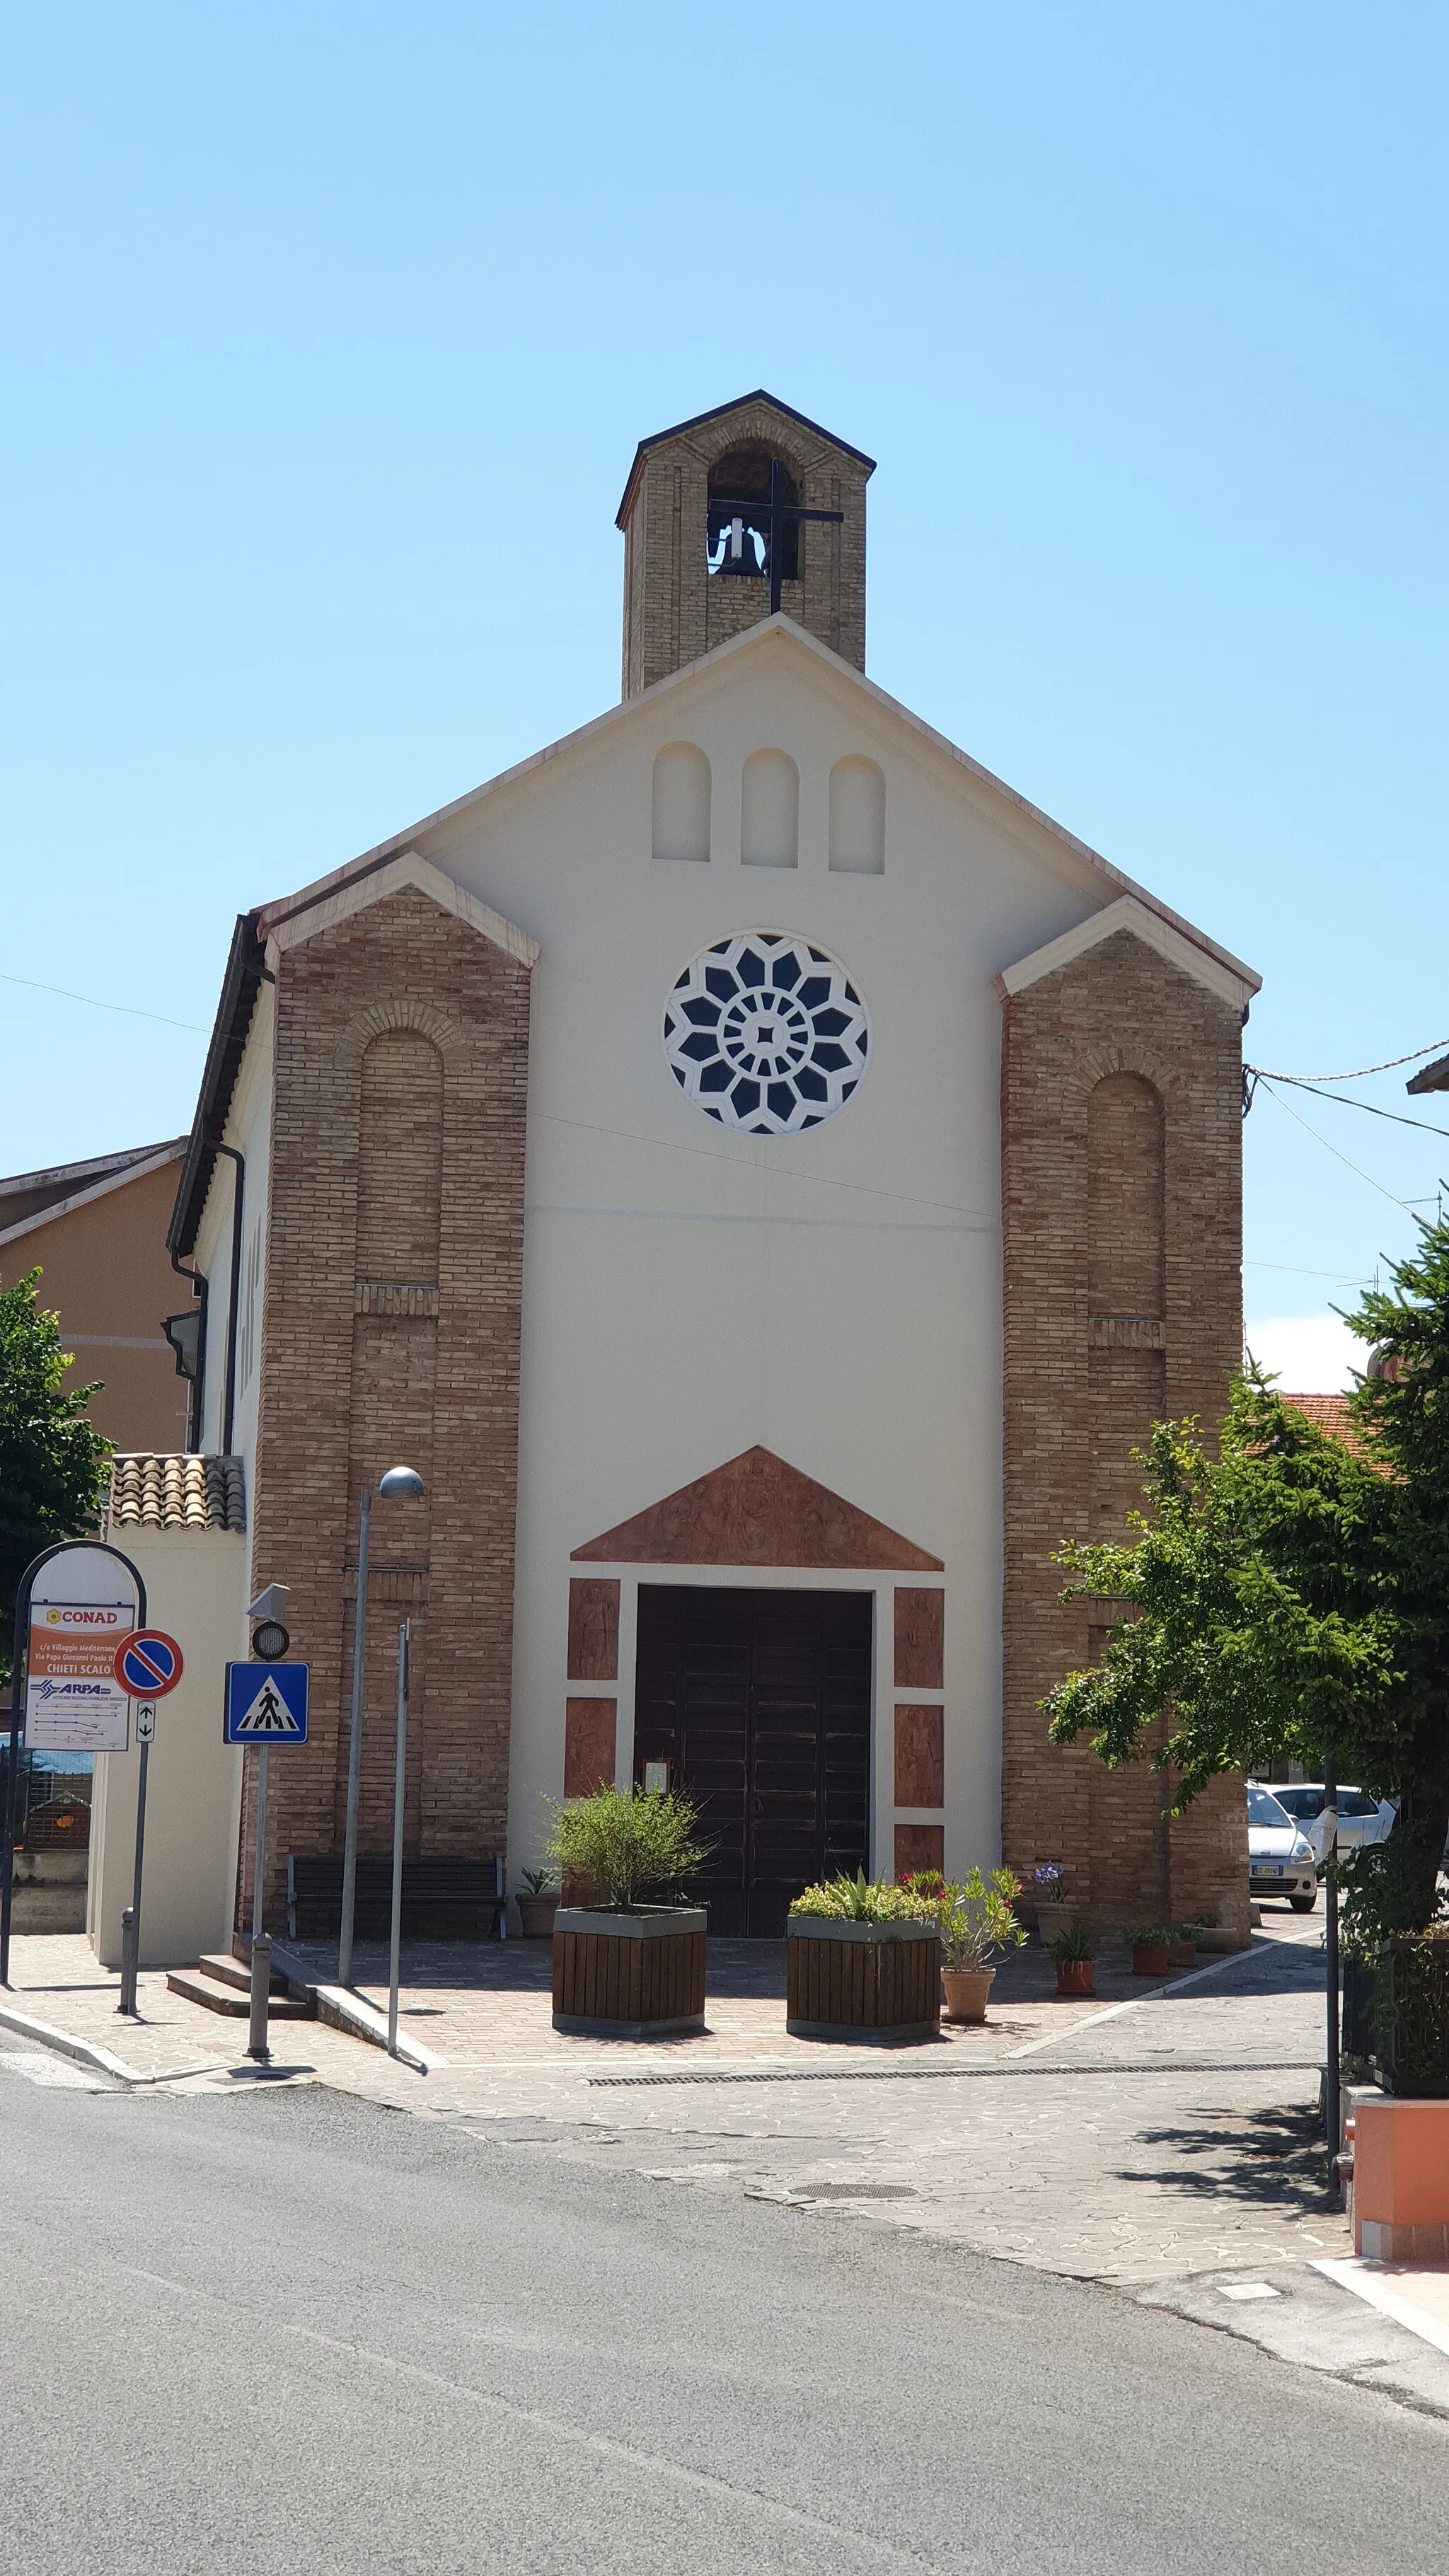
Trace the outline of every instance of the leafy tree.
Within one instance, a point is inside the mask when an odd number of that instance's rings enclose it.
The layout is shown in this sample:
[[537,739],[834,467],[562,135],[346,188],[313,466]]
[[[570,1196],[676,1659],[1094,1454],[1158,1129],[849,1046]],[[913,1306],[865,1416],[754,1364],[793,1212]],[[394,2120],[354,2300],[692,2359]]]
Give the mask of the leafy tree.
[[1262,1774],[1287,1759],[1397,1797],[1400,1817],[1388,1842],[1344,1863],[1349,1938],[1420,1929],[1438,1912],[1437,1877],[1449,1827],[1449,1218],[1422,1227],[1418,1249],[1345,1320],[1380,1355],[1351,1399],[1348,1437],[1334,1437],[1307,1421],[1259,1372],[1236,1381],[1215,1455],[1191,1421],[1155,1425],[1147,1451],[1146,1512],[1131,1514],[1127,1544],[1067,1547],[1059,1558],[1072,1579],[1066,1597],[1115,1596],[1132,1612],[1112,1631],[1101,1665],[1066,1677],[1045,1700],[1059,1744],[1085,1735],[1109,1765],[1132,1758],[1165,1708],[1166,1737],[1150,1758],[1174,1773],[1173,1811],[1180,1813],[1213,1774],[1234,1768]]
[[47,1546],[85,1533],[97,1524],[110,1446],[92,1426],[85,1409],[98,1384],[64,1391],[61,1380],[73,1357],[62,1349],[58,1315],[38,1305],[39,1268],[0,1292],[0,1674],[9,1672],[16,1588],[27,1563]]

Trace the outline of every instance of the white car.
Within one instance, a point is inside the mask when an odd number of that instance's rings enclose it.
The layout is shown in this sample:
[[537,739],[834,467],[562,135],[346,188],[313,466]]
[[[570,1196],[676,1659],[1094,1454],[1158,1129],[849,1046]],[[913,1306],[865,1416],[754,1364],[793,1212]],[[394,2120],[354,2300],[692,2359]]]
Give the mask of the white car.
[[1286,1898],[1294,1911],[1311,1912],[1317,1899],[1317,1874],[1313,1846],[1294,1818],[1271,1792],[1257,1783],[1248,1783],[1247,1793],[1250,1894],[1255,1898]]
[[[1341,1785],[1336,1791],[1337,1845],[1341,1854],[1380,1843],[1386,1839],[1398,1813],[1392,1800],[1375,1800],[1358,1786]],[[1320,1862],[1326,1857],[1326,1836],[1323,1825],[1327,1791],[1322,1783],[1301,1783],[1267,1784],[1268,1792],[1302,1828],[1313,1846],[1315,1858]]]

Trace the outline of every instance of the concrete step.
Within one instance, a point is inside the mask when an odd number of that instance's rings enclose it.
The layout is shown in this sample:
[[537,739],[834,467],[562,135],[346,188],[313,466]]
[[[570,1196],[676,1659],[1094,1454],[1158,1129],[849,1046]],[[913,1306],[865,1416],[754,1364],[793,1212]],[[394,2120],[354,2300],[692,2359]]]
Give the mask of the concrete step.
[[[244,1963],[234,1954],[204,1954],[199,1963],[199,1973],[219,1983],[250,1994],[250,1953]],[[274,1965],[271,1976],[271,1990],[274,1995],[286,1993],[288,1984],[286,1974]]]
[[[217,2014],[245,2020],[249,2013],[249,1993],[244,1985],[234,1986],[200,1970],[174,1969],[167,1973],[167,1989]],[[273,2020],[311,2018],[310,2003],[274,1992],[269,1999],[269,2018]]]

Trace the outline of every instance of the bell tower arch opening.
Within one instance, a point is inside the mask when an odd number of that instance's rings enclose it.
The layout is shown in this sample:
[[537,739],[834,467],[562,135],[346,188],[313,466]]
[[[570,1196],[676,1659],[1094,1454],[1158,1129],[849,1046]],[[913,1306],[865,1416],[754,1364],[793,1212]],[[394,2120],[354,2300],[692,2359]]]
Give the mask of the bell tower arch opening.
[[[784,460],[756,442],[729,449],[708,471],[706,556],[710,574],[769,578],[772,470],[778,464],[786,502],[793,509],[800,507],[799,485]],[[780,539],[780,578],[786,582],[799,579],[799,521],[793,518],[785,520]]]
[[640,441],[617,516],[626,543],[622,695],[633,697],[779,610],[859,669],[865,666],[865,488],[874,461],[762,389]]

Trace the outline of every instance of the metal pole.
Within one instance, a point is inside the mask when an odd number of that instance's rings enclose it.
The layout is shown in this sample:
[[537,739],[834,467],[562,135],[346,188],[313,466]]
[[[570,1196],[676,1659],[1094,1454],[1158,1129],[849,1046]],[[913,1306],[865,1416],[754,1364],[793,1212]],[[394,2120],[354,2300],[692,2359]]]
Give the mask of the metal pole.
[[263,1930],[265,1878],[265,1850],[268,1774],[268,1749],[264,1744],[258,1749],[255,1786],[256,1818],[252,1910],[251,1968],[248,2056],[262,2063],[269,2059],[268,2022],[271,1967],[271,1945]]
[[391,1927],[389,1985],[388,2049],[390,2056],[397,2057],[399,2004],[407,1704],[409,1684],[410,1622],[405,1620],[398,1628],[396,1730]]
[[1325,1763],[1325,1857],[1330,1869],[1326,1879],[1325,1964],[1326,2008],[1325,2117],[1331,2181],[1334,2174],[1333,2162],[1341,2148],[1338,1898],[1332,1871],[1337,1845],[1337,1783],[1332,1766]]
[[3,1870],[0,1874],[0,1985],[9,1987],[9,1967],[21,1712],[21,1676],[23,1649],[19,1629],[19,1609],[17,1604],[17,1624],[12,1653],[11,1703],[3,1829]]
[[123,1940],[122,1983],[118,2014],[138,2018],[136,2002],[141,1932],[142,1889],[145,1824],[150,1741],[146,1738],[140,1745],[132,1903],[130,1908],[129,1953]]
[[364,1487],[360,1499],[356,1605],[355,1612],[343,1879],[339,1944],[338,1983],[345,1988],[351,1981],[355,1901],[368,1573],[372,1490]]

